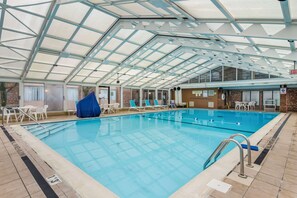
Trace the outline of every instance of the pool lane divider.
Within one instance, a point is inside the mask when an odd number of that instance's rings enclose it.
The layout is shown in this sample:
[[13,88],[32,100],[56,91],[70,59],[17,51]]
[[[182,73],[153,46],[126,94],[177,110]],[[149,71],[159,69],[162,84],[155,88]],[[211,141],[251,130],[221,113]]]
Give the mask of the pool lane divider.
[[24,163],[27,167],[37,183],[47,198],[58,198],[58,196],[55,192],[47,182],[30,159],[29,158],[22,150],[13,137],[12,137],[4,126],[0,126],[2,130],[9,140],[17,152],[20,156]]
[[215,126],[206,125],[195,123],[182,121],[178,121],[167,119],[162,118],[158,117],[156,117],[142,116],[148,118],[161,120],[174,122],[181,123],[196,125],[201,126],[215,128],[227,130],[229,130],[241,132],[249,133],[253,134],[254,132],[244,130],[234,129],[227,128]]
[[262,163],[266,156],[269,152],[276,141],[278,137],[278,136],[282,130],[284,126],[288,120],[291,115],[291,113],[290,113],[277,130],[266,146],[255,161],[254,164],[260,165]]

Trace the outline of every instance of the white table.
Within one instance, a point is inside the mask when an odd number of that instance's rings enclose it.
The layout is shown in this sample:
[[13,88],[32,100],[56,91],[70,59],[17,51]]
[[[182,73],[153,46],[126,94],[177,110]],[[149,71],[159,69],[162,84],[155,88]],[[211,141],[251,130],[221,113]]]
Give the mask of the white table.
[[32,119],[32,117],[33,117],[31,113],[33,111],[31,110],[36,110],[37,107],[29,105],[23,107],[19,107],[17,108],[19,111],[19,115],[17,119],[20,120],[21,123],[26,116],[30,119]]

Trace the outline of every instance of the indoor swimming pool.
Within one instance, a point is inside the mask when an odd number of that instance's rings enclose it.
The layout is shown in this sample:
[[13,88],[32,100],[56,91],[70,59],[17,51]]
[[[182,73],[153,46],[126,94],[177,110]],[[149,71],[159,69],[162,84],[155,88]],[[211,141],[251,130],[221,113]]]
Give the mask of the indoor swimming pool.
[[[42,129],[36,125],[28,125],[24,127],[43,142],[72,163],[109,189],[120,197],[161,197],[168,197],[198,174],[203,171],[203,164],[219,143],[224,139],[235,133],[241,133],[247,136],[251,135],[278,115],[278,113],[247,112],[233,111],[194,109],[180,110],[119,116],[49,123],[42,124],[47,130]],[[235,146],[230,145],[223,153],[224,155]]]

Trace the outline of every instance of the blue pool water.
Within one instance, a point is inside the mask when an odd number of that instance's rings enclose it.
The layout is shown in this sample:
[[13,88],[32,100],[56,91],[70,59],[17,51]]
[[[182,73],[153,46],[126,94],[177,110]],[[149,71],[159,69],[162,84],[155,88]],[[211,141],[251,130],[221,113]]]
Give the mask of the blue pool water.
[[[168,197],[198,174],[203,170],[203,164],[219,143],[224,139],[235,133],[242,133],[248,137],[279,114],[275,113],[267,113],[191,109],[163,112],[147,113],[140,115],[133,115],[91,119],[43,124],[51,130],[53,134],[44,133],[37,127],[33,125],[25,126],[28,130],[61,155],[119,196],[125,198],[139,198],[144,197],[149,198]],[[231,150],[234,146],[229,146],[223,154]]]

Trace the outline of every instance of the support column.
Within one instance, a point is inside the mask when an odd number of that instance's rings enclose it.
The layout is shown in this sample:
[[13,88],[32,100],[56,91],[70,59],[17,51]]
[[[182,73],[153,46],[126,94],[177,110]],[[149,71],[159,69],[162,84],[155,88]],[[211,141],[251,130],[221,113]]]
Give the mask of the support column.
[[177,90],[178,94],[178,98],[180,99],[178,99],[179,103],[182,103],[183,102],[182,97],[182,90],[181,88],[178,92]]
[[138,95],[140,95],[140,99],[139,102],[140,102],[139,106],[142,107],[143,93],[142,87],[140,90],[140,94]]
[[68,97],[67,99],[67,88],[66,84],[63,84],[63,109],[65,113],[68,109],[67,104]]
[[178,93],[180,91],[176,90],[174,91],[175,97],[175,104],[179,104],[179,100]]
[[155,89],[155,99],[158,100],[158,89]]
[[95,95],[98,102],[99,104],[99,86],[100,85],[96,84],[95,91]]
[[20,107],[24,106],[24,84],[25,83],[21,82],[19,84],[19,105]]
[[168,99],[167,103],[170,104],[171,98],[171,89],[169,87],[168,92]]
[[123,97],[124,99],[123,94],[123,89],[124,89],[121,85],[120,90],[120,107],[123,108],[124,106],[124,104]]

